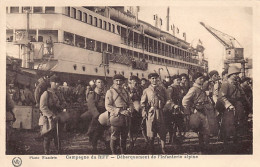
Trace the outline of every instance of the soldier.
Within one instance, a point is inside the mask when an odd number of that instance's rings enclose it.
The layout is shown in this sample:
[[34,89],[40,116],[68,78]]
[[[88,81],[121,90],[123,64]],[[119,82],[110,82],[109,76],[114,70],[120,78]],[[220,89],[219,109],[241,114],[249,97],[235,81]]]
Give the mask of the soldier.
[[[127,89],[130,98],[133,105],[134,110],[133,111],[131,121],[129,134],[130,140],[130,148],[132,149],[134,145],[133,134],[137,134],[140,129],[142,118],[140,110],[140,102],[143,90],[142,89],[139,85],[139,78],[136,76],[132,75],[129,79],[129,83]],[[146,143],[147,141],[147,137],[145,133],[143,133]]]
[[29,88],[30,88],[29,82],[25,87],[24,91],[25,101],[25,105],[31,106],[35,104],[35,100],[32,92]]
[[238,74],[240,73],[240,69],[238,67],[234,66],[230,66],[228,70],[227,78],[228,76],[228,78],[226,82],[222,83],[222,85],[219,92],[219,99],[225,107],[225,109],[222,120],[222,125],[221,129],[223,133],[224,144],[226,144],[229,137],[233,136],[233,139],[234,143],[238,142],[238,135],[240,135],[244,133],[245,127],[244,128],[246,117],[243,103],[248,101],[246,100],[244,91],[243,91],[238,82]]
[[58,77],[54,75],[55,76],[50,77],[50,83],[51,87],[46,91],[43,93],[40,99],[40,110],[42,114],[39,121],[39,125],[41,125],[42,126],[41,131],[41,135],[42,135],[44,139],[43,143],[44,149],[44,153],[49,155],[50,151],[50,142],[53,138],[54,139],[54,143],[57,151],[59,152],[60,151],[58,145],[59,143],[57,134],[56,123],[57,123],[59,119],[58,115],[62,110],[60,102],[56,92],[59,85],[59,79]]
[[215,104],[216,104],[218,98],[218,94],[220,87],[219,76],[218,72],[216,70],[212,70],[209,74],[210,79],[209,90],[210,93],[209,94],[210,98],[212,99]]
[[194,82],[192,89],[191,87],[188,92],[184,97],[182,101],[182,104],[185,110],[185,113],[190,116],[188,116],[189,125],[192,130],[196,132],[198,132],[199,142],[199,146],[200,144],[201,151],[207,151],[204,149],[207,149],[209,144],[209,138],[210,130],[208,118],[206,113],[214,111],[214,109],[208,98],[208,97],[202,87],[204,82],[204,77],[202,73],[198,72],[193,76]]
[[148,82],[146,78],[141,78],[141,86],[142,90],[146,89],[148,87],[148,83],[146,82]]
[[34,92],[34,94],[36,105],[36,107],[39,107],[40,99],[43,92],[47,90],[50,85],[50,82],[48,76],[46,76],[48,75],[44,76],[38,80],[38,86],[37,84]]
[[83,81],[79,80],[78,79],[78,84],[77,84],[75,89],[74,92],[77,97],[77,102],[83,102],[85,98],[85,92],[86,94],[85,89],[85,87],[83,85]]
[[180,85],[182,90],[183,96],[186,95],[190,87],[189,78],[187,74],[183,73],[180,75],[181,81]]
[[181,132],[185,131],[184,130],[183,127],[184,123],[183,121],[182,102],[182,98],[183,98],[181,90],[180,85],[181,80],[179,75],[173,75],[172,78],[173,83],[168,87],[167,92],[167,104],[164,106],[170,105],[169,110],[167,113],[168,116],[165,118],[168,120],[167,123],[168,128],[170,137],[169,142],[170,143],[174,142],[173,141],[173,139],[176,139],[176,136],[177,128],[179,132],[179,136],[182,137]]
[[124,76],[120,74],[116,74],[113,78],[113,84],[107,92],[106,94],[105,101],[105,107],[109,113],[109,119],[111,127],[111,133],[110,146],[112,153],[112,154],[116,154],[116,151],[117,145],[120,141],[120,146],[121,154],[125,154],[126,150],[126,142],[128,134],[129,128],[128,130],[129,118],[131,115],[131,108],[130,110],[131,103],[130,98],[127,92],[123,87],[123,84],[125,80]]
[[9,154],[14,152],[12,151],[16,148],[16,144],[15,139],[13,135],[14,135],[12,125],[13,127],[13,122],[17,121],[16,120],[15,115],[13,112],[14,107],[14,103],[10,96],[10,93],[9,95],[8,90],[6,90],[6,153]]
[[97,146],[98,140],[103,140],[105,143],[107,148],[109,148],[103,137],[104,132],[105,128],[98,122],[98,118],[100,114],[106,111],[105,104],[104,82],[102,79],[101,79],[97,79],[94,84],[96,85],[94,89],[95,90],[90,90],[87,97],[87,103],[88,109],[91,114],[92,117],[91,120],[88,130],[87,134],[89,135],[89,139],[92,145],[92,153],[97,153]]
[[222,73],[222,83],[227,81],[228,77],[227,78],[228,71],[226,70],[225,69]]
[[149,79],[151,83],[149,87],[144,90],[141,99],[142,115],[146,120],[146,127],[147,135],[149,139],[149,153],[153,152],[154,139],[158,133],[159,136],[161,141],[162,153],[165,154],[165,149],[166,133],[167,133],[164,116],[163,109],[166,102],[166,96],[165,98],[166,93],[166,89],[162,86],[158,86],[158,79],[159,75],[156,73],[152,73],[148,75],[148,79]]

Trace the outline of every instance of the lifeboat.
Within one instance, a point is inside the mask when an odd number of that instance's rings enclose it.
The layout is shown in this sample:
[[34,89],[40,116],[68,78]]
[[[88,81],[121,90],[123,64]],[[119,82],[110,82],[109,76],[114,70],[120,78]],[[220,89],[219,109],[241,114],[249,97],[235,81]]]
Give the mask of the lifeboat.
[[138,24],[139,24],[143,27],[144,33],[145,33],[152,36],[157,38],[160,37],[161,32],[160,29],[155,27],[150,24],[140,20],[138,20]]
[[110,17],[111,19],[121,23],[128,26],[132,26],[136,25],[136,17],[129,13],[122,11],[117,10],[113,8],[109,8]]
[[179,46],[183,48],[184,49],[188,49],[189,47],[189,43],[188,43],[184,41],[179,41]]
[[170,34],[166,32],[161,32],[162,35],[166,38],[166,42],[173,44],[177,44],[178,42],[178,38],[177,38]]

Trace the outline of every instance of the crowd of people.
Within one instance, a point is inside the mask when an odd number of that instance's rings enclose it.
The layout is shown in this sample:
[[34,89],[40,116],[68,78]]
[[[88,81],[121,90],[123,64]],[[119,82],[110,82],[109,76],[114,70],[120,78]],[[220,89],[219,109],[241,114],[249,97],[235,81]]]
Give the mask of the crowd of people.
[[[185,137],[185,133],[192,131],[196,132],[198,135],[201,152],[206,153],[210,150],[210,137],[217,137],[222,141],[224,145],[230,142],[238,143],[241,136],[248,134],[250,127],[248,124],[248,118],[252,113],[252,79],[247,77],[239,78],[240,69],[235,66],[230,66],[229,69],[222,72],[222,77],[220,77],[218,72],[214,70],[204,74],[199,72],[195,73],[191,78],[186,74],[169,76],[166,81],[161,81],[158,73],[150,73],[147,79],[138,77],[133,75],[127,80],[122,74],[116,74],[113,78],[113,84],[110,88],[106,87],[104,80],[100,78],[89,82],[87,88],[80,80],[73,91],[66,83],[59,87],[60,78],[54,75],[49,78],[44,78],[41,83],[44,89],[39,88],[35,90],[35,100],[41,112],[39,123],[41,127],[41,137],[43,138],[44,154],[50,154],[50,141],[54,138],[54,144],[59,154],[60,148],[58,122],[62,122],[67,108],[71,103],[76,101],[78,105],[85,104],[88,109],[80,116],[81,120],[90,120],[87,132],[92,148],[92,153],[98,153],[97,144],[99,140],[104,142],[107,149],[110,149],[112,154],[124,154],[129,153],[134,146],[137,134],[142,134],[147,148],[147,154],[167,154],[165,147],[166,143],[173,144],[181,144]],[[161,152],[154,152],[154,141],[157,136],[159,138],[161,146]],[[110,140],[107,140],[103,133],[107,130],[110,131]],[[127,148],[127,138],[130,144]]]

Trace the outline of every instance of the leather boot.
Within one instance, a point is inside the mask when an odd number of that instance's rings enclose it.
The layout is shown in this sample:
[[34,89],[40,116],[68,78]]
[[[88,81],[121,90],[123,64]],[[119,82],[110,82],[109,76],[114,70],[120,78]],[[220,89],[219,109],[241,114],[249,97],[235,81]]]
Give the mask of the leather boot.
[[126,140],[122,139],[121,138],[120,147],[121,154],[125,154],[126,152]]
[[149,140],[148,144],[149,142],[148,153],[149,154],[153,154],[154,150],[154,140],[152,139],[153,140]]
[[117,154],[116,153],[117,140],[110,140],[110,148],[113,155]]
[[45,155],[49,155],[50,153],[50,139],[45,137],[43,141],[44,153]]
[[165,147],[165,141],[163,140],[161,140],[161,148],[162,154],[166,154]]

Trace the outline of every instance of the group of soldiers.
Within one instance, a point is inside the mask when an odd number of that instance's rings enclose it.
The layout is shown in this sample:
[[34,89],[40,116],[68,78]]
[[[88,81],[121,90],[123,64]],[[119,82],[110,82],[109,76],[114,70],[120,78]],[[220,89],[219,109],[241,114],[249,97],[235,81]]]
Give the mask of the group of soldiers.
[[[221,79],[217,71],[213,70],[206,75],[197,71],[192,77],[193,85],[187,74],[175,75],[171,76],[169,81],[165,82],[160,81],[158,73],[149,73],[148,80],[143,78],[141,80],[136,76],[131,76],[126,84],[126,77],[120,74],[116,74],[113,78],[113,84],[106,92],[103,78],[92,80],[91,85],[86,91],[86,99],[88,110],[85,115],[91,120],[89,124],[87,134],[92,147],[92,153],[98,153],[97,146],[99,140],[104,142],[107,149],[110,149],[112,154],[127,154],[132,147],[133,149],[137,134],[142,134],[146,144],[147,150],[147,154],[154,154],[154,139],[159,136],[162,151],[158,154],[165,154],[166,137],[169,135],[169,144],[180,143],[185,137],[185,133],[191,130],[198,134],[200,150],[206,153],[209,149],[210,137],[218,136],[227,145],[231,138],[235,144],[239,141],[239,137],[246,134],[249,130],[247,123],[248,115],[252,113],[252,79],[247,77],[239,78],[240,69],[235,66],[230,66],[228,70],[223,72]],[[41,95],[39,107],[42,114],[40,118],[41,132],[43,138],[44,154],[50,154],[50,141],[54,138],[54,143],[57,149],[59,148],[58,132],[55,127],[61,118],[62,113],[67,112],[62,106],[56,92],[60,81],[56,75],[49,78],[50,84],[50,88]],[[110,130],[110,141],[107,141],[104,135],[105,130]],[[129,149],[127,149],[127,139],[129,139]]]

